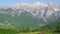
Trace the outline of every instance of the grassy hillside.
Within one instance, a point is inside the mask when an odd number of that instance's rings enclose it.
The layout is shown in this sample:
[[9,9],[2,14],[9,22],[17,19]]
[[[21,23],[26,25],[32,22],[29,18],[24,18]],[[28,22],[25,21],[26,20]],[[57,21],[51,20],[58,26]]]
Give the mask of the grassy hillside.
[[0,34],[17,34],[19,31],[15,29],[11,28],[0,28]]

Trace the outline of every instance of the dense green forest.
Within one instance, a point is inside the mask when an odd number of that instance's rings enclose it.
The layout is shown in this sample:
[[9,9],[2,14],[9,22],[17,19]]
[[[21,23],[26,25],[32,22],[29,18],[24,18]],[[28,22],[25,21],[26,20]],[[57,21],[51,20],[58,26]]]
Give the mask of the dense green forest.
[[[51,23],[48,25],[44,27],[40,28],[41,27],[34,29],[29,28],[31,27],[25,27],[21,29],[9,28],[0,28],[0,34],[14,34],[23,33],[34,32],[39,32],[43,31],[47,33],[47,34],[50,33],[50,34],[53,33],[51,34],[58,33],[60,32],[60,24],[59,26],[60,22],[60,21],[58,21],[54,23]],[[37,33],[37,34],[38,34],[39,33]]]

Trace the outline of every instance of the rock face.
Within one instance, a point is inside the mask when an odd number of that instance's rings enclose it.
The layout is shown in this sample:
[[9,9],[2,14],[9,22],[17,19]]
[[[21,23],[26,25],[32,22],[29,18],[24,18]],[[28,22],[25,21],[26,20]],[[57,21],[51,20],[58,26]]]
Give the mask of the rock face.
[[[60,5],[54,4],[54,3],[40,3],[40,2],[36,2],[37,3],[27,4],[27,3],[20,3],[15,5],[15,6],[9,6],[9,7],[0,7],[0,17],[2,20],[0,20],[0,22],[2,22],[3,23],[4,22],[5,23],[5,21],[10,22],[12,25],[20,28],[23,23],[24,26],[22,26],[23,27],[29,24],[30,25],[29,27],[33,26],[32,27],[36,27],[38,25],[38,27],[43,26],[51,22],[58,20],[60,18]],[[23,22],[21,23],[21,22]],[[18,23],[17,23],[18,22]],[[18,25],[17,25],[18,24]],[[42,25],[41,24],[42,24]],[[20,26],[20,27],[19,26]],[[28,27],[28,26],[27,27]]]

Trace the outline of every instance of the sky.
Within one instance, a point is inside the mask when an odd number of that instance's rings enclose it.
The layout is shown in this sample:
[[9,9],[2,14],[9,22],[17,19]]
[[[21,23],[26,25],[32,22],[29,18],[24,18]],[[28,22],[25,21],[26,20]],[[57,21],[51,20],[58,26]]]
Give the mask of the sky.
[[0,6],[9,6],[14,5],[18,3],[22,3],[20,2],[25,3],[32,3],[37,2],[48,3],[50,1],[57,4],[60,4],[60,0],[0,0]]

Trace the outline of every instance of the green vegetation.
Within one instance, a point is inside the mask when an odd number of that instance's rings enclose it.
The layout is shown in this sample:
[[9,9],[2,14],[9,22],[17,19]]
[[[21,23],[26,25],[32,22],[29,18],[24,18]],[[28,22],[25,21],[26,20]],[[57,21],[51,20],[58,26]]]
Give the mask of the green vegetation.
[[0,34],[17,34],[19,31],[15,29],[11,28],[0,28]]
[[[39,25],[41,25],[44,24],[44,21],[42,19],[36,18],[31,16],[30,14],[27,14],[27,12],[26,13],[22,13],[20,16],[14,16],[14,17],[11,17],[11,15],[2,15],[0,14],[0,23],[2,23],[3,25],[0,25],[0,27],[3,27],[3,28],[0,28],[0,34],[17,34],[18,32],[19,34],[21,33],[22,34],[26,33],[26,34],[31,34],[32,33],[32,34],[35,34],[36,33],[37,34],[37,33],[41,33],[43,30],[46,34],[53,34],[57,32],[58,33],[59,30],[60,30],[60,20],[57,20],[55,21],[53,20],[53,22],[50,23],[49,21],[49,24],[46,25],[45,26],[42,26],[41,27]],[[16,29],[13,28],[15,27]],[[12,27],[11,29],[10,27]],[[8,25],[7,24],[8,24]],[[9,24],[10,24],[10,25]],[[6,26],[7,25],[7,26]],[[31,28],[30,28],[31,27]],[[21,29],[20,29],[21,28]]]
[[[41,29],[43,28],[39,28],[33,29],[33,30],[28,27],[25,27],[19,30],[12,28],[0,28],[0,34],[38,34],[42,32],[42,31],[46,33],[47,34],[54,34],[56,32],[53,32],[57,30],[52,30],[47,28]],[[57,29],[59,29],[58,27]]]
[[43,31],[47,34],[60,34],[60,21],[55,21],[57,22],[51,23],[43,27],[40,27],[33,29],[29,27],[25,27],[21,29],[9,28],[0,28],[0,34],[38,34],[42,32]]

